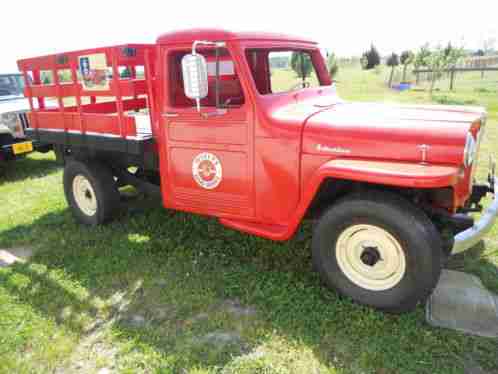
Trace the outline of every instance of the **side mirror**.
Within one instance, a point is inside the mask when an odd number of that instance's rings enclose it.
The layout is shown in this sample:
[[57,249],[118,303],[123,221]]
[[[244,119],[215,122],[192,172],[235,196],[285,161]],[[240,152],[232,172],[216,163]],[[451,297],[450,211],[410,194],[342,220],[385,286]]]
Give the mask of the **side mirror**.
[[199,54],[187,54],[182,59],[182,68],[184,88],[185,94],[187,97],[196,101],[198,111],[200,112],[200,100],[206,97],[208,93],[208,84],[207,63],[204,57]]

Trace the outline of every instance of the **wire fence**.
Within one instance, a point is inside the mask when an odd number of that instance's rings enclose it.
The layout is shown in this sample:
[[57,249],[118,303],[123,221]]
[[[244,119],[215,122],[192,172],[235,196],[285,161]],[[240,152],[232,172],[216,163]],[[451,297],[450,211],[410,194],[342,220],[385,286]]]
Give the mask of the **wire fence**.
[[411,71],[411,75],[416,86],[423,87],[429,85],[434,77],[434,73],[439,75],[436,77],[437,83],[437,87],[447,89],[451,91],[471,89],[481,91],[490,91],[494,92],[498,91],[498,67],[482,67],[478,68],[466,67],[454,67],[456,68],[447,69],[441,72],[436,73],[428,69],[420,69]]
[[[435,90],[448,90],[457,92],[464,91],[498,93],[498,55],[494,56],[472,56],[466,58],[453,68],[440,72],[436,78]],[[403,82],[407,82],[411,84],[412,88],[423,90],[428,90],[435,73],[426,68],[415,69],[413,66],[409,66],[404,74],[404,67],[400,64],[394,71],[392,84],[396,85]],[[361,69],[360,58],[338,58],[339,68],[339,78],[341,69]],[[390,68],[386,67],[384,63],[373,69],[377,75],[381,75],[385,77],[385,84],[388,84],[390,73]]]

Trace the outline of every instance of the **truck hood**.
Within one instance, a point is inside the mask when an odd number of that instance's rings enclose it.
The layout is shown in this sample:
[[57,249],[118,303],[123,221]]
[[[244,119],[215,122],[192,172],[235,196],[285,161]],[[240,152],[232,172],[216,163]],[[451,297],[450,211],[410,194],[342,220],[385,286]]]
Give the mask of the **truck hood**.
[[485,115],[485,110],[479,107],[396,105],[369,103],[354,103],[342,102],[315,113],[306,121],[303,133],[303,153],[356,158],[421,162],[421,161],[440,164],[462,164],[466,137],[473,124]]

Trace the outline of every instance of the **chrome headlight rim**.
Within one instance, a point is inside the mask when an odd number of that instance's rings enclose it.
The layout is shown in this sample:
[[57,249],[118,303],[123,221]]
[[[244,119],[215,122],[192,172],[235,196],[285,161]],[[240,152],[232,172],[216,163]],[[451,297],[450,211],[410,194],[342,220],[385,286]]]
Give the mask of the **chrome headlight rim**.
[[467,133],[467,134],[465,146],[463,156],[463,162],[465,167],[470,167],[473,163],[475,159],[477,148],[477,143],[474,137],[471,132]]
[[19,117],[17,113],[8,112],[6,113],[1,113],[0,116],[0,124],[7,128],[11,133],[13,136],[17,136],[22,135],[22,125],[20,125],[19,120],[20,122]]

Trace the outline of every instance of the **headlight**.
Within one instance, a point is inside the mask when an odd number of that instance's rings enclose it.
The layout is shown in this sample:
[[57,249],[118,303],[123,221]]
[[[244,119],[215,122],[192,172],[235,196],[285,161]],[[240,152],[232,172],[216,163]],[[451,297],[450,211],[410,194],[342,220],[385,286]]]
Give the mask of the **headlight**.
[[475,158],[477,147],[476,142],[472,134],[469,132],[467,135],[463,158],[464,166],[467,167],[471,166]]
[[24,133],[23,132],[23,128],[18,115],[15,113],[2,113],[4,114],[0,114],[0,123],[8,129],[14,137],[23,137]]
[[12,132],[16,132],[17,120],[17,115],[13,113],[4,113],[0,115],[0,123],[9,128]]

